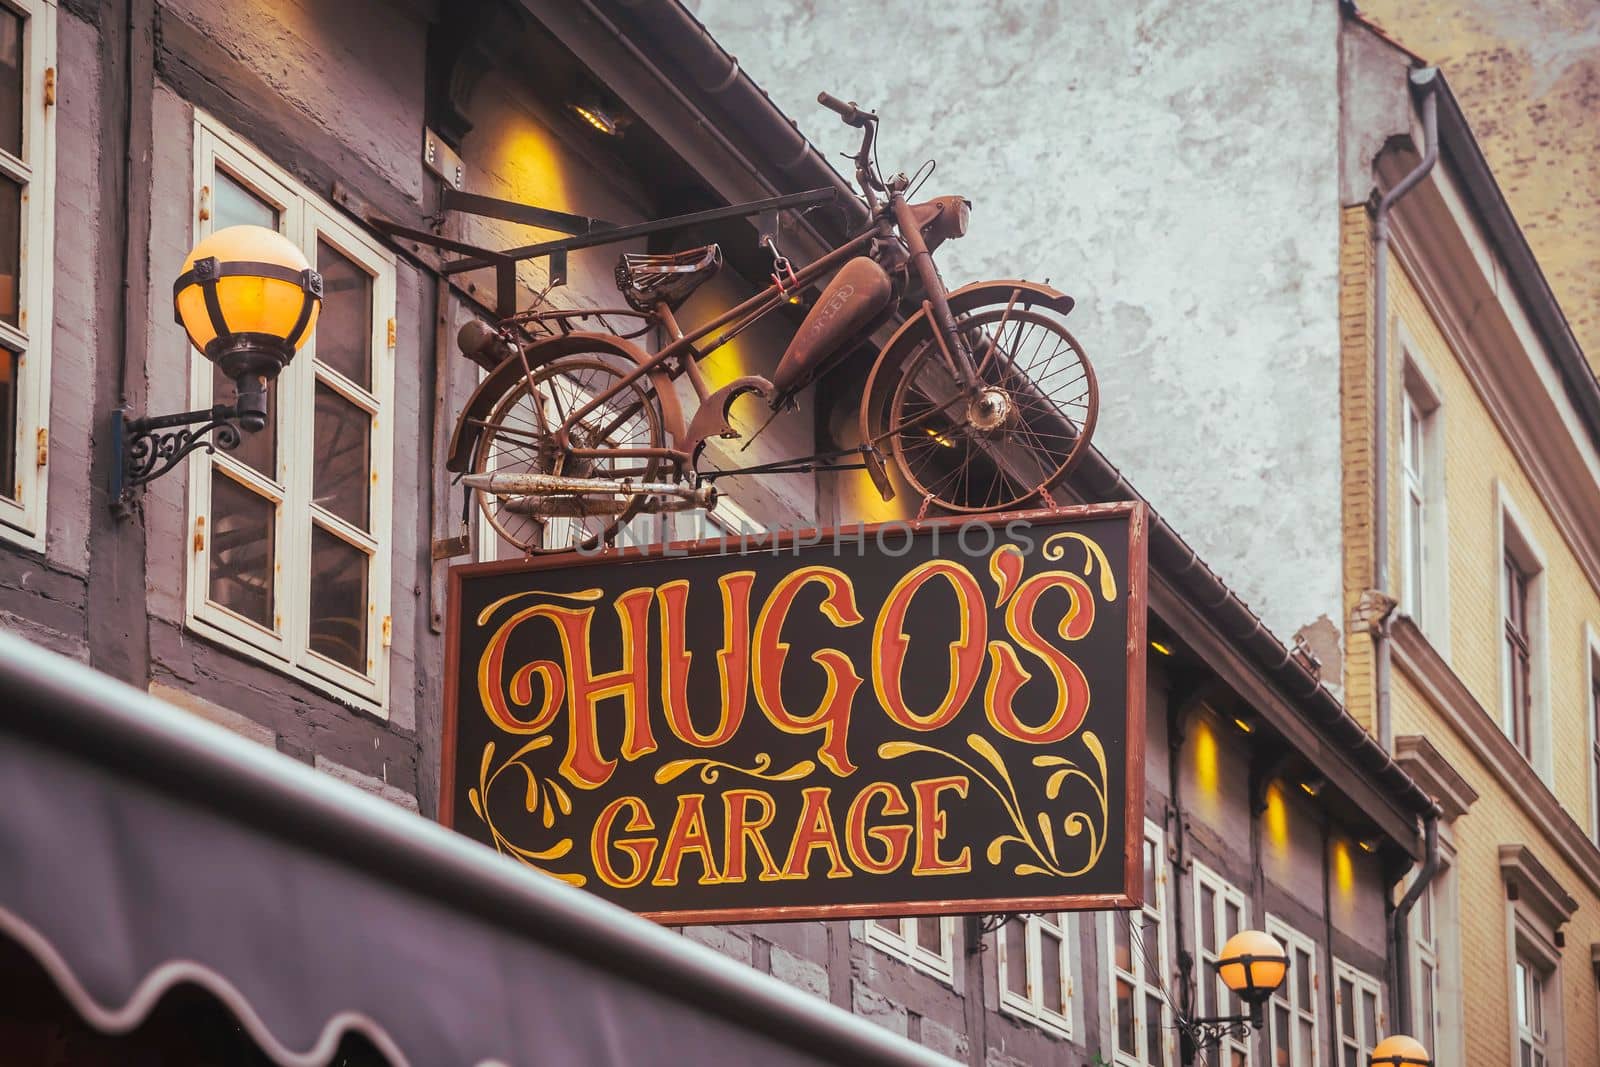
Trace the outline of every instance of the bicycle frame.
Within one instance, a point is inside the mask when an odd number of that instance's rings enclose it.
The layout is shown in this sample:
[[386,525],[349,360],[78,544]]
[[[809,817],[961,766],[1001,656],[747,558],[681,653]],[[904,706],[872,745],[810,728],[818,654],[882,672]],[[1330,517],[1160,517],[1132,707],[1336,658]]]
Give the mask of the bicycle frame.
[[[674,340],[568,415],[554,433],[560,446],[575,458],[665,459],[685,467],[692,458],[680,448],[574,447],[568,430],[646,375],[677,359],[678,366],[667,371],[672,379],[687,374],[701,405],[713,394],[697,362],[729,342],[754,323],[783,304],[790,292],[814,283],[868,248],[874,240],[893,236],[896,228],[909,253],[908,265],[927,294],[924,303],[936,328],[941,354],[957,382],[967,389],[974,379],[975,371],[961,343],[943,283],[904,195],[896,189],[875,221],[863,232],[799,270],[787,284],[775,283],[685,335],[668,306],[659,303],[653,314],[670,332]],[[594,436],[601,440],[637,410],[631,405]],[[721,334],[702,348],[700,342],[721,329]]]

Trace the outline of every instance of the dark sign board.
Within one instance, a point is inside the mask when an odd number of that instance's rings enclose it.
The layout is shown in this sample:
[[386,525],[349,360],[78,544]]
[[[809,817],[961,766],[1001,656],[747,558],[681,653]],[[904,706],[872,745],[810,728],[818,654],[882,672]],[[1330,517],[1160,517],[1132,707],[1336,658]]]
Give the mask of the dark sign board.
[[1145,639],[1145,513],[1141,504],[1119,504],[669,546],[460,566],[451,570],[441,820],[522,862],[663,922],[682,923],[1137,906],[1141,894]]

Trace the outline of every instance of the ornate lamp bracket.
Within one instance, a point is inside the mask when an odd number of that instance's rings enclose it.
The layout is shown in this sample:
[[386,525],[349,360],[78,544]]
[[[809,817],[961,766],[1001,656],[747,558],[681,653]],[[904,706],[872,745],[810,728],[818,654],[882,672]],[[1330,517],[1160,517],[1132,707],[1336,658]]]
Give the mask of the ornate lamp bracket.
[[239,414],[235,405],[216,405],[211,408],[160,416],[128,419],[121,408],[112,411],[112,439],[114,452],[111,484],[113,507],[125,514],[131,507],[133,490],[167,473],[189,454],[198,449],[215,452],[218,446],[229,451],[239,446],[241,435],[235,421]]

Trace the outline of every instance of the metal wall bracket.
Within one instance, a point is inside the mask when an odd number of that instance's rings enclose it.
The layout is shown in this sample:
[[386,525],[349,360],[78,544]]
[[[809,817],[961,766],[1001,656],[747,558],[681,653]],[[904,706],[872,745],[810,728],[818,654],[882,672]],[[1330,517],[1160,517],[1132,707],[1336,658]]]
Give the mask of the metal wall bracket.
[[219,447],[230,450],[239,446],[241,435],[235,421],[239,414],[234,405],[217,405],[209,408],[162,416],[128,419],[123,409],[116,409],[110,414],[113,455],[110,490],[113,510],[123,516],[131,510],[133,490],[167,473],[189,454],[200,448],[213,453]]

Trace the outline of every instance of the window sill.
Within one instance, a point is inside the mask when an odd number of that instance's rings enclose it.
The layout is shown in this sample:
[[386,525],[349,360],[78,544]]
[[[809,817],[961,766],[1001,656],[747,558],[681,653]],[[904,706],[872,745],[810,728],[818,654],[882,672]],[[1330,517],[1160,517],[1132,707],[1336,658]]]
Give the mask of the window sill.
[[204,617],[191,614],[185,621],[185,629],[220,647],[224,651],[290,678],[343,707],[370,715],[382,721],[388,721],[389,714],[384,684],[386,672],[380,668],[380,676],[371,683],[374,692],[384,692],[384,699],[374,699],[371,695],[357,692],[340,685],[321,674],[278,657],[242,639],[235,633],[211,623]]
[[1072,1041],[1073,1035],[1068,1020],[1053,1013],[1021,1002],[1013,993],[1003,992],[1001,998],[1001,1009],[1002,1013],[1018,1021],[1037,1027],[1053,1037]]

